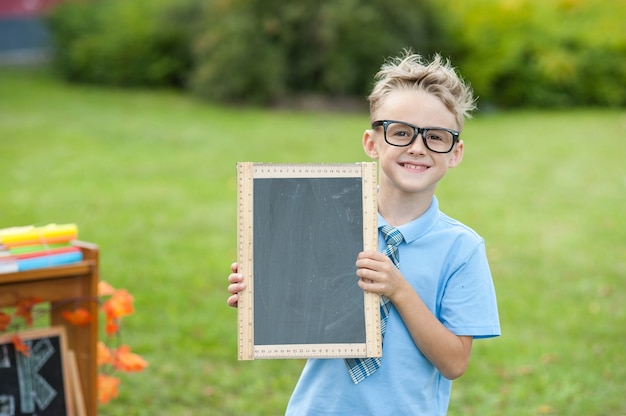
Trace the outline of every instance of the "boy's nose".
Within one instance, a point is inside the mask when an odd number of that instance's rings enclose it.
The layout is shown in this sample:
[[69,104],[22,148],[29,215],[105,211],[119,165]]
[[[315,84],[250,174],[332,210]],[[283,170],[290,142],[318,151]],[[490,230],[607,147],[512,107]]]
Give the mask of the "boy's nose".
[[408,152],[412,154],[423,154],[427,153],[427,149],[424,143],[423,138],[421,133],[418,133],[418,134],[412,143],[408,147]]

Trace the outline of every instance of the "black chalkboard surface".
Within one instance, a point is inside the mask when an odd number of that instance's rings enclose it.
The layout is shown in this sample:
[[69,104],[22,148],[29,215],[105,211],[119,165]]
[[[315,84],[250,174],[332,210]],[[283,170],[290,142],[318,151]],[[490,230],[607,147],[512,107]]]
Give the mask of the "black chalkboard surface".
[[377,245],[375,182],[375,163],[335,165],[284,165],[239,163],[238,177],[239,193],[239,264],[248,284],[248,291],[240,294],[239,311],[240,359],[267,358],[358,357],[378,355],[376,330],[379,326],[378,296],[365,293],[358,287],[355,262],[359,252]]
[[0,335],[0,416],[22,416],[26,415],[49,416],[58,416],[73,415],[73,409],[66,368],[66,345],[64,327],[53,327],[44,329],[19,332],[19,337],[31,349],[28,357],[16,350],[9,335]]

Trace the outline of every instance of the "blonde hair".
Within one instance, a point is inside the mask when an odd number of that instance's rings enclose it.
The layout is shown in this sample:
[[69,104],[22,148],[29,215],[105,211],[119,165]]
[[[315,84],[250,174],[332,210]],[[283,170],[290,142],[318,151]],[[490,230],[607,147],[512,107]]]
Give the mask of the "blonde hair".
[[429,93],[439,98],[449,111],[455,115],[460,130],[462,130],[465,118],[471,118],[471,113],[476,107],[471,87],[463,81],[452,66],[449,60],[443,58],[437,53],[430,63],[425,63],[422,57],[406,49],[403,56],[392,58],[385,62],[375,77],[375,84],[368,98],[370,109],[370,116],[374,117],[382,102],[391,92],[401,90],[414,90]]

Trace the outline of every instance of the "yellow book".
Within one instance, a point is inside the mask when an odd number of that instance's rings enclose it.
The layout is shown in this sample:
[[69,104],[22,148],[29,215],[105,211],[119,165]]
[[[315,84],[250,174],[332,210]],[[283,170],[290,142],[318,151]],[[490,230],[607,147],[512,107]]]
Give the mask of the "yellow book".
[[0,244],[10,247],[34,244],[43,244],[69,241],[78,237],[78,228],[76,224],[49,224],[41,227],[31,226],[23,226],[0,229]]

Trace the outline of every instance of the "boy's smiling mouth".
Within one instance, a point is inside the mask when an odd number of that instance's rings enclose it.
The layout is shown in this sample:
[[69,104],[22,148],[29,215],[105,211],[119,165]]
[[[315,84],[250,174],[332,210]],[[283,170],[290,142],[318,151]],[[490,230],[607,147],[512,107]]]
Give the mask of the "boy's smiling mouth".
[[422,172],[428,169],[430,167],[424,164],[418,164],[405,162],[401,162],[400,165],[401,166],[406,169],[409,170],[417,171]]

